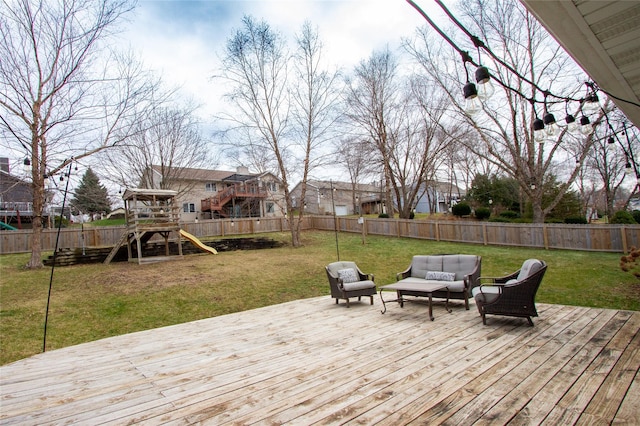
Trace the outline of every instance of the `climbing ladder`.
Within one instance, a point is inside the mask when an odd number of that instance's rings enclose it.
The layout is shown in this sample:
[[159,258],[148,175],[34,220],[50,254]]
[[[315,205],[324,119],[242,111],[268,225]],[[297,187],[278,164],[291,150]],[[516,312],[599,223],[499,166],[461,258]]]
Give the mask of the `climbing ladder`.
[[104,262],[104,264],[109,264],[113,259],[119,250],[122,245],[126,242],[128,243],[129,236],[129,232],[125,231],[120,238],[107,257]]

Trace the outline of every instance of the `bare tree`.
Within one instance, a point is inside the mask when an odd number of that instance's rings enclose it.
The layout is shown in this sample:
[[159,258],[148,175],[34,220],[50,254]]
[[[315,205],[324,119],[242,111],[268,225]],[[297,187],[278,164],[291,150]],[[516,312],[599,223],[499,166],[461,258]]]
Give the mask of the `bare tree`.
[[200,123],[196,115],[197,106],[190,104],[180,107],[157,107],[144,119],[136,123],[134,129],[135,133],[118,147],[103,152],[104,166],[108,165],[108,173],[114,181],[122,187],[136,187],[170,189],[177,190],[180,194],[190,190],[194,185],[193,181],[181,178],[187,168],[203,168],[212,161],[207,141],[200,132]]
[[[560,120],[564,115],[564,102],[559,105],[550,101],[542,105],[547,93],[557,92],[572,95],[576,94],[576,82],[586,77],[526,9],[512,0],[492,1],[474,0],[460,4],[464,23],[470,32],[474,32],[518,74],[513,73],[487,55],[484,62],[505,85],[499,86],[492,100],[483,104],[484,113],[471,116],[464,112],[462,90],[465,80],[458,77],[469,73],[459,66],[458,53],[441,47],[442,41],[433,39],[426,28],[419,32],[418,41],[405,43],[407,49],[420,65],[427,79],[438,83],[448,95],[455,112],[449,119],[465,122],[476,130],[477,137],[470,140],[469,149],[491,163],[505,174],[519,180],[521,192],[530,200],[533,207],[533,221],[539,223],[557,205],[579,173],[579,167],[565,168],[571,163],[563,160],[578,152],[582,159],[591,148],[594,137],[573,137],[565,128],[543,145],[535,140],[532,127],[533,120],[547,112],[553,112]],[[556,197],[548,201],[544,197],[544,183],[556,174],[565,177]],[[542,92],[527,81],[548,89]],[[599,114],[592,122],[597,125],[601,118]]]
[[398,73],[396,60],[388,49],[381,52],[374,52],[367,61],[362,61],[356,68],[346,96],[347,110],[346,114],[367,140],[371,141],[376,150],[384,175],[387,212],[392,217],[396,207],[401,218],[409,218],[416,202],[425,191],[425,182],[432,180],[443,159],[442,152],[450,138],[440,130],[440,121],[445,110],[443,103],[444,98],[433,93],[419,81],[409,78],[401,78]]
[[333,154],[336,163],[344,167],[347,171],[349,175],[352,191],[352,203],[355,211],[359,206],[356,199],[358,195],[357,189],[359,183],[366,175],[373,175],[375,168],[379,163],[377,160],[376,151],[372,149],[371,143],[366,140],[360,139],[356,137],[346,137],[338,141],[335,151]]
[[130,57],[113,55],[109,56],[103,43],[117,27],[118,23],[133,7],[126,0],[84,1],[60,0],[4,0],[0,9],[0,128],[3,142],[12,150],[25,153],[32,165],[31,179],[34,211],[31,258],[27,267],[34,268],[42,266],[40,239],[45,202],[45,178],[64,170],[69,163],[121,142],[128,135],[151,84],[147,74]]
[[242,29],[238,30],[227,41],[221,76],[231,85],[227,98],[237,110],[222,117],[232,124],[226,133],[241,157],[253,159],[257,164],[270,165],[282,182],[285,195],[283,208],[290,226],[293,246],[300,246],[300,227],[303,210],[299,211],[298,217],[294,217],[292,199],[289,186],[292,176],[301,175],[304,190],[310,171],[322,163],[322,156],[318,149],[320,144],[328,138],[333,119],[334,87],[335,74],[326,72],[322,66],[322,45],[317,34],[309,24],[305,24],[297,38],[297,46],[295,56],[289,56],[284,39],[265,22],[256,22],[253,18],[244,16]]
[[[323,46],[316,29],[311,26],[309,22],[305,22],[296,38],[297,48],[294,55],[294,83],[292,89],[292,108],[294,124],[293,133],[294,139],[302,142],[298,150],[300,154],[297,164],[302,160],[301,192],[301,201],[306,199],[307,182],[312,171],[326,163],[327,150],[323,149],[336,134],[336,108],[338,97],[336,86],[337,72],[329,72],[323,65]],[[302,207],[299,211],[299,219],[294,225],[298,228],[292,234],[295,246],[299,245],[300,228],[304,211]]]
[[397,73],[398,63],[390,51],[387,49],[380,52],[374,52],[368,60],[363,60],[355,68],[353,77],[347,79],[347,88],[345,97],[346,107],[346,115],[359,129],[362,133],[363,138],[372,142],[380,155],[383,179],[385,204],[390,217],[394,216],[394,204],[391,192],[391,165],[389,149],[390,140],[389,131],[389,117],[397,106],[400,93]]

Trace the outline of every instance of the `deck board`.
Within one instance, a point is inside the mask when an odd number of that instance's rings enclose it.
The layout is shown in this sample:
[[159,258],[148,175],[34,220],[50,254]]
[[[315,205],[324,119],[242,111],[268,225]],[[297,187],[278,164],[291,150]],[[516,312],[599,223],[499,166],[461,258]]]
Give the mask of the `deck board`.
[[453,313],[446,313],[443,302],[434,302],[434,322],[428,320],[428,309],[424,303],[390,304],[384,316],[378,299],[373,307],[367,302],[336,305],[329,297],[319,297],[96,341],[52,351],[0,367],[0,424],[38,425],[68,423],[103,424],[346,424],[546,424],[639,423],[637,401],[640,395],[640,312],[540,304],[533,328],[524,319],[489,316],[485,327],[474,306],[466,312],[463,303],[451,302]]

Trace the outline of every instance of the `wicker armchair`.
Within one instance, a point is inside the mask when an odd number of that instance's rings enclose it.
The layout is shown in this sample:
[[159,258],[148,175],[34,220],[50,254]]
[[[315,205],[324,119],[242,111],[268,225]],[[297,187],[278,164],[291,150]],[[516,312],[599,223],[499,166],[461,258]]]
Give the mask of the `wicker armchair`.
[[502,277],[479,277],[479,286],[474,288],[472,293],[484,324],[486,325],[486,314],[522,317],[528,319],[529,325],[534,326],[531,317],[538,317],[535,302],[535,296],[547,268],[545,261],[534,259],[528,259],[523,264],[522,268],[510,275]]
[[362,272],[354,262],[345,261],[331,263],[325,267],[331,290],[331,297],[336,299],[336,304],[338,304],[340,299],[346,299],[346,306],[350,307],[349,297],[357,297],[360,302],[362,296],[370,296],[370,305],[373,305],[373,297],[376,293],[376,288],[373,274],[366,274]]

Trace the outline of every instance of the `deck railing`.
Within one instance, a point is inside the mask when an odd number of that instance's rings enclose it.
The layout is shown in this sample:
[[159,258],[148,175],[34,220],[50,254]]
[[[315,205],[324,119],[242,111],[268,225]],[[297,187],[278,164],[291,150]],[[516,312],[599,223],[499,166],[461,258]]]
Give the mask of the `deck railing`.
[[[439,241],[460,242],[487,245],[529,247],[543,249],[562,249],[627,253],[632,246],[640,247],[640,225],[618,225],[520,224],[453,220],[449,221],[364,218],[323,216],[308,216],[303,220],[302,229],[312,229],[362,234],[364,239],[368,235],[382,235]],[[283,218],[266,218],[246,218],[203,220],[181,224],[181,228],[199,238],[289,231],[287,221]],[[112,246],[118,241],[125,230],[125,226],[95,227],[86,224],[81,227],[65,228],[61,230],[59,248],[72,248],[102,246]],[[29,252],[31,248],[31,229],[12,231],[0,231],[0,254]],[[44,251],[54,250],[57,230],[47,229],[42,232],[41,243]]]

